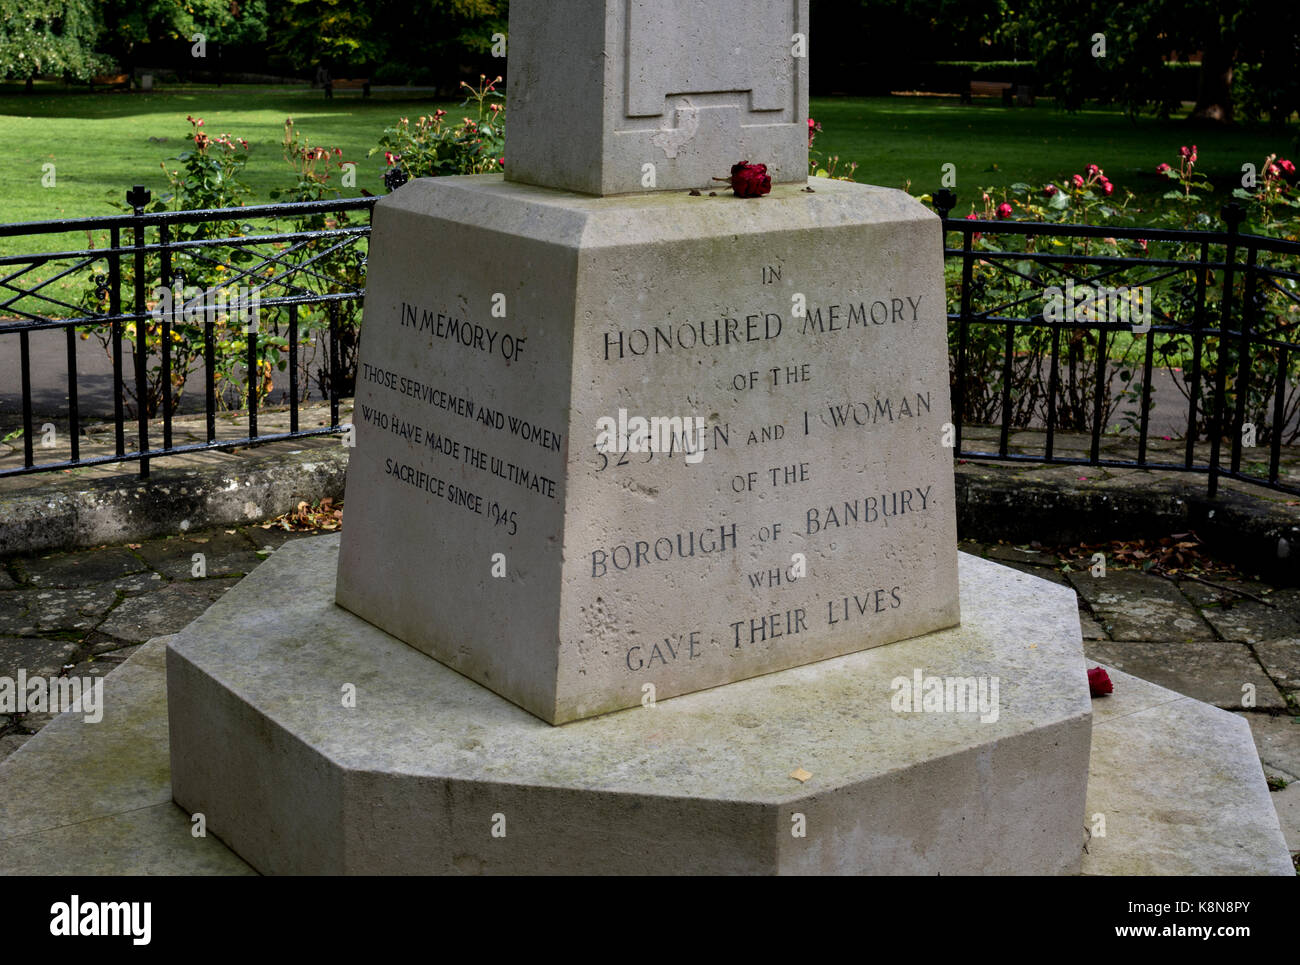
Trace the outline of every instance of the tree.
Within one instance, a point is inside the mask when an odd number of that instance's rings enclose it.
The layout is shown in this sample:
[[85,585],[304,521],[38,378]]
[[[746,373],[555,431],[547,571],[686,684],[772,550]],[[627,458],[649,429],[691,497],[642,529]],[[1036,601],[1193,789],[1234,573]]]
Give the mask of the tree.
[[1249,114],[1268,113],[1278,121],[1300,107],[1295,75],[1300,44],[1300,17],[1294,4],[1275,4],[1257,0],[1082,0],[1022,0],[1014,28],[1027,38],[1046,84],[1072,110],[1087,100],[1123,103],[1133,114],[1150,108],[1166,116],[1181,105],[1182,95],[1166,62],[1173,57],[1186,62],[1200,55],[1200,75],[1192,118],[1221,123],[1233,122],[1238,104]]
[[0,0],[0,78],[24,78],[30,91],[34,77],[43,74],[62,75],[82,79],[92,76],[105,66],[94,50],[100,27],[91,0]]
[[267,0],[130,0],[100,0],[104,25],[102,48],[119,63],[130,66],[140,45],[171,40],[191,41],[197,33],[208,43],[253,44],[264,42],[267,36]]
[[506,33],[508,0],[281,0],[272,18],[273,50],[299,71],[323,64],[339,70],[366,70],[395,79],[413,80],[446,79],[462,60],[488,56],[494,33]]

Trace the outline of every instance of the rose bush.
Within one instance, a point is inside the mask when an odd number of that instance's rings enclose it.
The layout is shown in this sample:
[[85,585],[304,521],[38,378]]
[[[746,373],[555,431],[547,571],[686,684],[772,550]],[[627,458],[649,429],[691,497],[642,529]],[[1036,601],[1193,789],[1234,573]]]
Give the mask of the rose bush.
[[[1174,332],[1150,334],[1117,330],[1101,332],[1087,324],[1059,329],[1059,365],[1054,396],[1056,427],[1080,430],[1091,428],[1099,361],[1104,361],[1109,376],[1103,387],[1102,424],[1110,426],[1120,411],[1119,432],[1136,429],[1139,397],[1143,391],[1140,365],[1150,338],[1154,366],[1173,369],[1184,407],[1195,404],[1194,430],[1198,439],[1208,438],[1213,395],[1221,366],[1230,403],[1234,399],[1241,362],[1237,340],[1200,337],[1200,380],[1194,384],[1191,363],[1196,352],[1193,325],[1199,293],[1197,270],[1099,263],[1048,266],[1033,260],[978,259],[972,267],[970,303],[1002,315],[1036,316],[1042,309],[1043,287],[1063,284],[1071,272],[1077,278],[1098,275],[1108,287],[1150,287],[1154,324],[1179,326]],[[1118,189],[1098,164],[1038,188],[1020,182],[1004,190],[987,189],[967,216],[995,222],[1013,217],[1043,223],[1133,226],[1139,213],[1146,223],[1182,229],[1218,229],[1222,227],[1210,197],[1213,186],[1198,168],[1198,146],[1180,147],[1175,164],[1161,163],[1154,170],[1174,183],[1155,210],[1139,210],[1132,192]],[[981,232],[972,237],[974,251],[1018,251],[1098,258],[1164,259],[1195,263],[1201,246],[1195,238],[1170,241],[1107,237],[1091,238],[1045,234],[1033,236]],[[1257,426],[1257,444],[1268,445],[1275,430],[1271,405],[1281,385],[1284,393],[1283,442],[1299,439],[1300,393],[1290,388],[1300,376],[1295,354],[1267,345],[1253,345],[1249,355],[1244,420]],[[958,365],[958,332],[950,332],[955,390],[961,379],[968,421],[989,423],[1000,420],[1005,369],[1005,326],[969,325],[964,369]],[[1246,208],[1242,230],[1273,237],[1295,238],[1300,227],[1292,161],[1271,154],[1261,166],[1256,184],[1233,192]],[[1048,414],[1052,330],[1043,328],[1017,330],[1011,367],[1012,426],[1044,425]],[[1293,298],[1298,286],[1284,275],[1249,287],[1241,271],[1234,277],[1234,330],[1240,319],[1240,307],[1249,300],[1253,333],[1293,344],[1300,312]],[[1221,309],[1223,275],[1211,268],[1204,279],[1205,324],[1212,329]],[[946,266],[950,301],[961,300],[961,265],[954,260]],[[1287,267],[1279,257],[1260,252],[1259,266]]]
[[501,76],[489,81],[481,74],[478,88],[462,82],[467,98],[462,106],[474,105],[475,117],[463,116],[458,123],[451,123],[445,110],[438,109],[433,114],[421,116],[412,124],[406,116],[384,131],[377,147],[371,149],[370,156],[383,151],[387,167],[399,166],[410,178],[448,175],[493,173],[505,168],[504,145],[506,111],[503,96],[497,89]]

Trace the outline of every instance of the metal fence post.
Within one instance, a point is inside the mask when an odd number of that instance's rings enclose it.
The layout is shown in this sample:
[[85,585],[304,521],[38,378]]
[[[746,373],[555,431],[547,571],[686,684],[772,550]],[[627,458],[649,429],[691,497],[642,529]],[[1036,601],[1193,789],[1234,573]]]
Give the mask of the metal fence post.
[[1225,266],[1219,325],[1219,357],[1216,372],[1210,444],[1211,448],[1208,469],[1208,495],[1212,498],[1217,495],[1221,436],[1223,430],[1229,338],[1228,334],[1232,312],[1235,265],[1239,228],[1245,216],[1244,208],[1236,202],[1230,202],[1221,210],[1221,216],[1226,225],[1228,237],[1225,254]]
[[[934,192],[932,196],[933,203],[941,219],[940,242],[940,258],[941,272],[946,263],[947,253],[947,222],[951,212],[955,207],[957,200],[956,193],[949,189],[945,188]],[[950,399],[953,408],[952,415],[954,430],[954,441],[953,454],[955,460],[961,449],[961,408],[963,401],[960,396],[961,376],[961,367],[959,363],[957,375],[958,399]],[[964,350],[964,313],[963,311],[962,345]],[[947,306],[945,301],[945,323],[947,319]],[[963,304],[967,304],[963,293]]]
[[[126,195],[126,200],[133,210],[134,278],[135,350],[134,357],[135,367],[138,434],[138,446],[141,453],[148,452],[148,403],[147,344],[148,322],[145,281],[144,227],[142,221],[145,205],[151,200],[151,192],[141,185],[135,185]],[[149,477],[149,459],[141,456],[139,473],[141,480]]]

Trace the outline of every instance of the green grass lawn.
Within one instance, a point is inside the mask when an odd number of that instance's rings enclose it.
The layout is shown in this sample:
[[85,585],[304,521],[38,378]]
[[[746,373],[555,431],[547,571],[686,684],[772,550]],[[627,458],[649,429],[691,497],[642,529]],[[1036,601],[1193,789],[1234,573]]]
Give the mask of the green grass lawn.
[[[187,113],[205,118],[204,130],[247,138],[251,147],[246,173],[256,201],[268,201],[270,190],[291,180],[280,150],[284,117],[292,115],[298,128],[315,143],[344,149],[344,158],[358,162],[358,187],[343,194],[382,193],[383,156],[365,157],[385,127],[401,116],[417,116],[439,107],[454,111],[460,106],[412,94],[378,93],[366,100],[357,92],[341,92],[331,101],[310,88],[189,88],[149,93],[79,93],[39,87],[32,96],[0,88],[0,222],[54,219],[113,213],[107,202],[138,182],[160,193],[166,184],[160,164],[186,147]],[[949,97],[814,99],[810,112],[824,127],[816,149],[860,163],[856,180],[925,192],[939,188],[942,164],[956,165],[959,208],[963,213],[979,187],[1063,179],[1092,162],[1101,165],[1119,189],[1132,189],[1148,207],[1168,185],[1153,172],[1161,161],[1174,162],[1179,145],[1195,141],[1200,149],[1201,167],[1229,191],[1247,160],[1259,164],[1270,150],[1293,154],[1296,126],[1280,134],[1254,128],[1223,130],[1191,129],[1182,121],[1129,120],[1118,110],[1090,110],[1068,115],[1042,100],[1036,108],[1005,108],[993,100],[966,106]],[[42,164],[56,164],[56,187],[42,187]]]
[[[343,189],[344,196],[359,196],[361,187],[382,195],[383,155],[366,156],[386,127],[401,116],[418,116],[440,106],[450,110],[458,106],[412,95],[375,94],[366,100],[357,92],[339,92],[328,101],[320,90],[224,87],[171,92],[82,94],[58,92],[0,93],[0,223],[114,214],[109,198],[120,201],[131,184],[143,184],[159,195],[168,184],[159,164],[186,149],[187,113],[203,118],[205,132],[246,138],[250,145],[246,179],[255,192],[249,202],[268,202],[272,188],[292,185],[294,178],[281,153],[284,119],[292,115],[296,127],[315,144],[343,149],[343,159],[358,162],[357,189]],[[42,187],[43,163],[55,163],[56,183],[53,188]]]
[[1271,151],[1289,157],[1300,154],[1296,149],[1297,126],[1293,124],[1282,133],[1249,127],[1221,130],[1191,127],[1181,120],[1162,121],[1147,117],[1132,122],[1116,109],[1095,109],[1069,114],[1042,100],[1033,108],[1005,108],[992,99],[978,99],[974,105],[961,105],[956,98],[899,97],[823,99],[813,101],[809,112],[823,127],[814,150],[860,162],[854,180],[900,188],[910,181],[913,194],[929,193],[941,187],[941,165],[952,162],[956,168],[957,213],[966,214],[981,187],[1005,187],[1020,181],[1036,185],[1066,179],[1092,162],[1100,165],[1119,191],[1133,190],[1139,207],[1149,209],[1170,184],[1153,170],[1162,161],[1176,166],[1179,146],[1197,144],[1200,169],[1210,176],[1224,199],[1240,182],[1242,163],[1253,162],[1258,168]]

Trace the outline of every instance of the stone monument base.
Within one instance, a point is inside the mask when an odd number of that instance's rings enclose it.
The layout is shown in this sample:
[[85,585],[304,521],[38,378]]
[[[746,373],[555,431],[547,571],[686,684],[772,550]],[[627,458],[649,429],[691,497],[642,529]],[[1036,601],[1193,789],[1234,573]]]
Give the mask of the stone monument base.
[[[204,813],[208,829],[263,873],[805,873],[1014,874],[1077,873],[1081,866],[1092,715],[1074,596],[1068,590],[982,559],[961,557],[961,627],[555,728],[344,610],[332,601],[339,540],[329,537],[286,545],[172,641],[166,653],[173,797],[186,811]],[[937,709],[920,691],[903,706],[903,681],[949,676],[983,680],[986,712]]]

